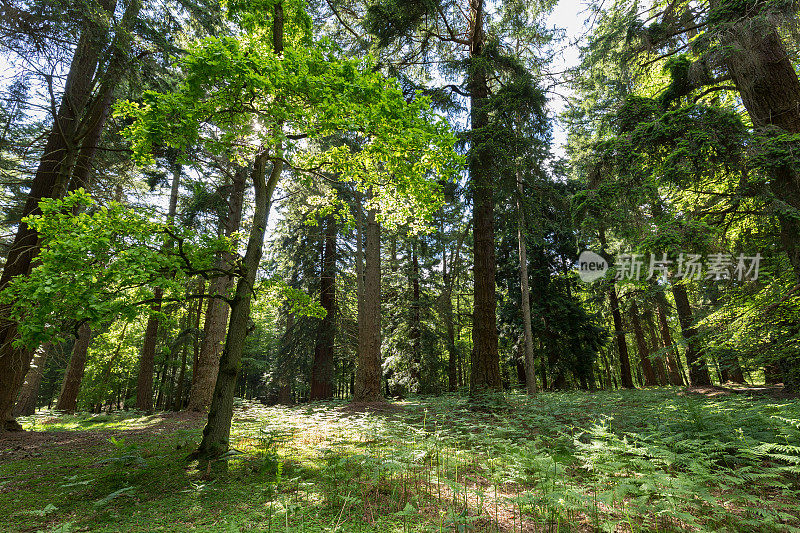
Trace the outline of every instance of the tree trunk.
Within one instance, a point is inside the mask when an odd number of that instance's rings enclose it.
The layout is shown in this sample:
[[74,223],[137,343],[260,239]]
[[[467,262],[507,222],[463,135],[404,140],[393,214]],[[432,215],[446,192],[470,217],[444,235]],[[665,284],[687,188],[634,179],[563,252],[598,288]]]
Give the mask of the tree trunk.
[[411,248],[411,274],[410,279],[412,299],[410,309],[410,326],[409,339],[411,347],[410,378],[411,376],[410,390],[414,392],[420,392],[422,388],[421,375],[421,339],[420,306],[419,264],[417,246],[418,248],[417,237],[412,237]]
[[328,215],[325,220],[325,244],[322,256],[322,264],[320,286],[320,304],[326,312],[325,316],[320,322],[315,346],[310,389],[310,400],[316,400],[329,399],[333,397],[334,344],[335,338],[335,281],[337,254],[337,242],[338,228],[334,215]]
[[679,361],[676,347],[674,346],[667,318],[667,304],[666,297],[663,292],[658,292],[656,298],[658,320],[661,334],[662,346],[668,350],[666,358],[669,378],[669,383],[674,386],[681,386],[684,384],[679,365]]
[[681,283],[676,283],[672,285],[673,295],[675,299],[678,316],[683,335],[687,343],[686,350],[686,359],[689,372],[690,384],[693,386],[706,386],[711,384],[707,366],[700,353],[700,349],[697,342],[696,336],[697,332],[693,324],[692,312],[686,289]]
[[[145,412],[152,412],[152,403],[153,369],[157,339],[160,324],[159,315],[161,308],[163,293],[162,288],[155,288],[153,302],[147,324],[140,359],[140,366],[137,381],[137,393],[136,408]],[[172,223],[176,213],[179,187],[182,168],[180,164],[175,163],[173,169],[169,208],[167,218],[168,222]]]
[[84,119],[80,124],[81,130],[79,134],[82,138],[69,185],[69,191],[88,187],[91,169],[114,97],[114,91],[132,62],[128,54],[130,50],[133,36],[132,29],[139,15],[142,5],[141,0],[132,0],[127,6],[119,25],[115,32],[111,45],[111,57],[100,81],[99,88],[95,97],[91,103]]
[[648,346],[649,350],[652,355],[652,363],[656,376],[657,381],[659,385],[666,385],[669,383],[665,364],[663,356],[656,353],[660,351],[660,344],[658,339],[654,322],[653,312],[651,307],[647,307],[643,315],[644,324],[646,325],[649,338],[651,342]]
[[37,352],[33,359],[31,367],[25,377],[25,381],[20,392],[20,394],[13,411],[13,417],[33,415],[36,410],[39,391],[44,370],[52,348],[51,343],[45,343]]
[[492,140],[487,131],[489,124],[489,115],[486,107],[489,93],[487,79],[488,75],[483,56],[485,37],[483,23],[484,9],[483,0],[471,0],[471,19],[470,54],[471,60],[468,84],[470,95],[471,145],[468,157],[469,173],[473,192],[474,282],[473,341],[470,381],[471,393],[502,389],[499,363],[498,336],[496,320],[495,265],[493,174],[490,163],[492,146]]
[[[623,388],[634,388],[633,377],[632,378],[627,342],[625,336],[621,314],[619,308],[619,302],[616,290],[615,283],[612,281],[608,289],[610,308],[614,325],[617,350],[620,361],[621,380]],[[610,257],[605,253],[606,245],[605,231],[601,228],[598,233],[599,240],[602,248],[601,252],[607,261],[611,264]]]
[[[185,377],[187,368],[188,346],[184,344],[180,369],[173,406],[173,411],[178,411],[182,409],[184,400],[184,393]],[[197,336],[199,335],[199,327],[200,315],[202,312],[202,297],[199,296],[194,306],[190,306],[190,311],[187,323],[187,327],[193,327],[194,331],[192,345],[196,352],[198,348]],[[198,283],[199,294],[201,295],[205,285],[201,277]]]
[[370,210],[367,215],[365,234],[365,259],[363,277],[363,303],[359,307],[359,321],[358,342],[359,346],[353,397],[353,402],[375,402],[383,400],[381,389],[381,376],[380,295],[380,228],[376,220],[376,214],[374,210]]
[[205,459],[219,456],[229,449],[230,430],[233,413],[233,400],[250,317],[251,297],[262,253],[272,194],[282,172],[282,159],[274,158],[269,180],[265,182],[267,155],[263,154],[257,157],[251,174],[255,192],[255,210],[245,255],[242,265],[244,272],[237,282],[236,291],[232,299],[228,331],[219,364],[219,369],[209,410],[208,420],[203,432],[203,438],[196,455]]
[[[196,364],[193,368],[193,376],[188,409],[195,411],[204,411],[210,404],[219,366],[219,360],[225,336],[230,305],[220,297],[227,298],[228,293],[233,286],[233,276],[222,275],[213,279],[209,287],[209,295],[202,338]],[[246,184],[246,169],[239,169],[233,176],[224,230],[227,237],[231,237],[240,228]],[[232,253],[220,254],[216,267],[223,270],[233,269],[235,259]]]
[[448,388],[449,392],[455,392],[459,384],[459,356],[455,342],[455,329],[453,315],[453,289],[457,279],[461,248],[468,232],[469,225],[459,235],[453,253],[449,272],[447,266],[447,249],[443,246],[443,277],[444,287],[442,295],[443,303],[443,311],[446,334],[446,340],[448,355]]
[[[95,73],[109,29],[106,17],[88,17],[83,21],[81,35],[68,72],[63,95],[28,195],[21,217],[40,214],[39,200],[53,196],[64,189],[75,155],[75,139],[78,123],[89,99]],[[17,327],[11,320],[2,319],[0,330],[0,429],[22,430],[12,417],[12,408],[30,365],[33,350],[12,345],[17,336]],[[6,288],[10,281],[17,276],[29,274],[32,262],[38,252],[36,231],[21,221],[10,247],[0,281],[0,291]],[[113,13],[115,5],[107,0],[103,0],[100,5],[108,13]],[[8,316],[9,308],[0,308],[0,319]],[[107,23],[95,24],[99,20]]]
[[88,349],[91,343],[92,335],[91,328],[86,324],[82,324],[79,329],[77,338],[74,345],[68,366],[66,370],[59,399],[56,405],[56,410],[71,413],[75,412],[77,405],[77,399],[84,373]]
[[536,379],[531,317],[530,296],[527,255],[527,249],[525,237],[525,220],[522,202],[523,194],[523,186],[521,178],[518,173],[517,178],[518,195],[517,202],[518,243],[521,289],[521,303],[523,319],[524,349],[524,356],[526,376],[526,390],[529,395],[538,393]]
[[[203,438],[195,455],[205,459],[221,456],[229,449],[230,431],[233,413],[234,394],[250,317],[251,299],[263,250],[263,244],[270,211],[272,194],[280,178],[283,168],[283,151],[281,143],[277,143],[269,179],[265,181],[268,154],[264,152],[255,158],[251,174],[254,190],[255,208],[246,250],[242,263],[243,275],[239,278],[231,305],[229,325],[208,416],[208,421],[203,431]],[[283,52],[283,3],[278,3],[274,6],[273,35],[274,53],[279,54]]]
[[644,386],[653,386],[657,385],[656,377],[650,360],[647,345],[641,325],[639,314],[638,306],[634,300],[631,305],[630,311],[630,315],[635,337],[637,349],[640,359],[644,377]]
[[619,308],[619,303],[616,291],[615,284],[612,283],[608,291],[611,312],[613,320],[618,352],[620,363],[622,387],[627,388],[634,388],[633,378],[632,377],[627,343],[623,326],[622,319]]
[[[773,21],[765,17],[731,25],[721,38],[725,53],[724,59],[728,70],[755,128],[773,136],[778,133],[800,134],[800,80],[791,59],[793,55],[787,50]],[[795,212],[788,212],[784,209],[777,209],[777,217],[781,226],[781,244],[788,257],[796,278],[800,281],[800,222],[796,216],[800,206],[800,178],[789,160],[773,168],[770,188],[776,197],[793,208]],[[786,390],[793,391],[800,389],[800,367],[797,363],[791,364],[787,360],[781,362],[783,382]],[[711,2],[712,7],[716,7],[720,0]]]

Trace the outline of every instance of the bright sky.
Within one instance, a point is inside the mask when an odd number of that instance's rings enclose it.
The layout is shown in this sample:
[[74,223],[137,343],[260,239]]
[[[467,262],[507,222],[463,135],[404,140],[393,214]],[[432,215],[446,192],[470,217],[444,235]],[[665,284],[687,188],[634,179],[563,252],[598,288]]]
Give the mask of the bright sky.
[[[557,54],[551,68],[553,72],[560,72],[577,65],[579,61],[579,51],[575,41],[583,37],[586,31],[585,22],[587,18],[587,2],[579,0],[560,0],[548,19],[548,25],[566,30],[564,40],[556,45]],[[553,152],[555,156],[564,156],[563,145],[566,141],[566,133],[557,117],[563,110],[566,104],[565,97],[572,95],[567,86],[563,84],[554,87],[550,96],[549,108],[554,119],[554,127]]]

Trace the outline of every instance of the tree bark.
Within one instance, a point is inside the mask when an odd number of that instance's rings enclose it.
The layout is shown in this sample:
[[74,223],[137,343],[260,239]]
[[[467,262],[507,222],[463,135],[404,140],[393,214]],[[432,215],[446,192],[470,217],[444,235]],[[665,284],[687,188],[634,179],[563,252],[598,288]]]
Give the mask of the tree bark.
[[483,64],[483,53],[485,42],[483,0],[471,0],[471,17],[470,54],[471,60],[468,84],[470,95],[471,145],[468,157],[469,173],[473,192],[474,282],[473,341],[470,381],[470,389],[473,394],[489,390],[502,390],[502,385],[500,373],[496,316],[495,262],[493,176],[490,163],[491,137],[488,133],[489,119],[487,104],[489,93],[486,68]]
[[[756,129],[771,135],[784,132],[794,134],[800,133],[800,80],[791,59],[793,55],[787,50],[774,23],[765,16],[732,23],[721,34],[725,64]],[[800,207],[800,177],[787,160],[783,165],[776,165],[772,172],[770,188],[776,197],[787,204],[793,212],[783,209],[777,209],[781,230],[780,241],[797,277],[800,281],[800,222],[796,216]],[[779,363],[786,391],[800,390],[800,365],[782,359]],[[720,0],[713,0],[710,5],[716,8]]]
[[[228,293],[233,286],[233,277],[224,275],[213,279],[209,288],[209,295],[204,325],[204,330],[194,371],[188,409],[194,411],[203,411],[209,406],[217,377],[221,352],[226,332],[228,316],[230,308],[228,303],[221,298],[228,298]],[[240,169],[234,173],[224,230],[227,237],[231,237],[240,228],[246,184],[246,169]],[[232,253],[220,254],[216,267],[223,270],[233,269],[235,259]]]
[[97,94],[89,106],[86,114],[80,125],[80,146],[72,173],[68,189],[72,191],[88,186],[91,169],[114,97],[114,91],[131,64],[129,53],[133,37],[132,28],[138,18],[142,5],[141,0],[132,0],[128,5],[111,42],[111,56],[99,84]]
[[647,328],[647,332],[650,340],[648,347],[652,357],[652,365],[659,385],[666,385],[669,383],[665,364],[663,356],[657,353],[661,350],[655,327],[652,308],[648,306],[643,314],[643,321]]
[[630,312],[630,316],[636,342],[637,350],[640,358],[644,379],[644,386],[655,386],[658,384],[656,378],[649,356],[647,345],[641,325],[639,314],[638,306],[634,300],[631,305]]
[[[96,69],[109,31],[108,18],[100,17],[87,17],[83,22],[80,38],[68,72],[63,95],[27,198],[21,216],[40,214],[39,200],[53,196],[64,189],[75,155],[75,136],[79,121],[89,99]],[[22,430],[12,417],[12,408],[30,365],[33,350],[12,345],[17,336],[17,327],[12,321],[5,319],[9,312],[8,308],[0,308],[0,403],[0,430]],[[22,221],[18,228],[8,253],[0,282],[0,292],[17,276],[29,274],[32,262],[38,251],[38,237],[35,231]],[[109,14],[113,12],[116,5],[108,0],[103,0],[100,5]],[[96,20],[102,20],[104,24],[95,24]]]
[[411,346],[411,357],[410,372],[411,380],[410,387],[413,392],[420,392],[422,388],[421,367],[422,366],[421,355],[420,295],[418,246],[417,237],[413,236],[411,244],[411,274],[410,279],[412,299],[410,309],[410,327],[409,338]]
[[278,158],[273,159],[269,180],[265,181],[267,155],[263,154],[256,157],[251,174],[255,192],[255,210],[244,259],[242,263],[243,275],[239,278],[231,304],[229,325],[224,347],[219,363],[219,369],[209,410],[208,420],[203,432],[203,439],[195,455],[205,459],[219,456],[229,449],[230,430],[233,413],[233,400],[250,317],[251,297],[262,253],[272,194],[282,171],[282,160]]
[[[231,304],[229,325],[208,416],[201,443],[195,455],[205,459],[216,457],[228,451],[233,410],[234,395],[250,317],[251,299],[263,250],[263,244],[270,211],[272,195],[283,170],[283,150],[280,141],[276,146],[269,179],[265,180],[268,157],[266,151],[255,158],[251,174],[254,190],[255,208],[246,250],[242,263],[243,275],[239,278]],[[283,3],[277,3],[274,7],[273,41],[275,54],[283,53]]]
[[310,400],[316,400],[329,399],[333,397],[333,382],[335,327],[335,281],[337,254],[337,243],[338,227],[335,217],[331,214],[325,218],[325,243],[322,258],[322,264],[320,284],[320,305],[326,311],[326,315],[320,322],[315,346],[310,389]]
[[[159,315],[162,303],[163,292],[162,288],[155,288],[153,302],[147,324],[141,353],[139,373],[137,379],[137,391],[136,408],[145,412],[151,412],[153,407],[152,402],[153,372],[157,339],[160,324]],[[174,163],[167,220],[169,224],[173,222],[177,209],[177,202],[182,168],[180,164]]]
[[685,354],[689,371],[690,384],[693,386],[707,386],[711,384],[707,366],[700,353],[700,349],[697,342],[696,336],[697,332],[693,324],[692,312],[686,289],[681,283],[672,284],[672,293],[675,299],[678,316],[683,335],[687,343]]
[[52,347],[50,343],[46,343],[39,349],[34,357],[30,369],[26,375],[24,383],[21,389],[19,397],[12,413],[14,417],[23,416],[28,416],[34,414],[36,410],[39,391],[43,375]]
[[608,291],[611,312],[614,325],[615,335],[620,363],[622,387],[626,388],[634,388],[633,377],[632,377],[627,343],[623,326],[615,284],[612,283]]
[[79,329],[77,338],[74,345],[68,366],[66,370],[59,399],[56,405],[56,410],[71,413],[75,412],[77,405],[77,399],[83,377],[88,350],[91,343],[92,335],[91,328],[86,324],[82,324]]
[[526,390],[529,395],[533,395],[538,392],[536,380],[532,330],[531,318],[530,295],[527,256],[527,249],[525,237],[525,219],[522,201],[524,191],[521,177],[517,175],[517,186],[518,190],[517,203],[518,244],[521,288],[521,304],[523,319],[524,351],[524,355],[526,378]]
[[679,361],[676,347],[674,346],[667,318],[667,304],[666,297],[663,292],[658,292],[656,298],[658,320],[661,334],[662,346],[669,350],[666,357],[669,379],[669,383],[674,386],[681,386],[684,384],[679,365]]
[[380,285],[381,281],[380,262],[380,228],[376,219],[376,214],[374,210],[369,210],[367,216],[365,233],[365,259],[363,271],[363,302],[359,309],[360,318],[359,323],[358,339],[359,349],[354,385],[353,402],[375,402],[383,400],[381,389],[381,370],[380,299]]
[[140,365],[137,380],[136,409],[146,412],[152,412],[152,399],[153,376],[155,360],[155,351],[159,326],[159,321],[156,315],[161,309],[161,300],[163,293],[161,289],[157,288],[154,292],[154,298],[156,301],[149,307],[151,312],[146,325],[144,340],[140,356]]

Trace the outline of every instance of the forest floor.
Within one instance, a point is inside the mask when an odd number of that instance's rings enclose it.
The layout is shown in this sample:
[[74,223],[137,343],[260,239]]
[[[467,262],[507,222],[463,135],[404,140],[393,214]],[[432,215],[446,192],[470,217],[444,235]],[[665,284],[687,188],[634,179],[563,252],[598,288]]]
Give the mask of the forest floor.
[[186,459],[199,440],[205,416],[185,413],[88,415],[64,416],[44,411],[20,420],[29,432],[0,435],[0,531],[126,531],[409,532],[626,531],[792,531],[800,527],[800,401],[772,391],[693,390],[662,388],[635,391],[542,393],[533,399],[514,393],[476,403],[462,396],[418,397],[382,404],[356,405],[337,401],[270,407],[248,402],[238,404],[231,438],[235,452],[222,461],[203,467]]

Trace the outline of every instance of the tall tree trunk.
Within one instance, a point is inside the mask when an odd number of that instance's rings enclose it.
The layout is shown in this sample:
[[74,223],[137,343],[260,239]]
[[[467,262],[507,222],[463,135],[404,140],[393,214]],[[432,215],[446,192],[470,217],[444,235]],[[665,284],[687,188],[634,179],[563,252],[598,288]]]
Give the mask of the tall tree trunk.
[[[411,274],[410,279],[412,299],[410,309],[410,328],[409,339],[411,346],[411,356],[410,373],[411,379],[410,388],[415,392],[420,392],[422,388],[421,373],[421,335],[420,312],[420,304],[419,300],[420,296],[418,246],[417,237],[413,236],[411,244]],[[412,388],[416,386],[416,391]]]
[[[205,284],[201,277],[198,281],[199,296],[195,304],[191,306],[187,323],[187,327],[193,328],[192,339],[193,348],[197,353],[198,347],[197,337],[199,336],[199,328],[200,316],[202,312],[202,294]],[[184,392],[185,378],[187,366],[188,346],[184,344],[180,369],[173,406],[173,410],[178,411],[182,409],[184,400]]]
[[660,348],[659,340],[655,328],[653,312],[652,308],[648,306],[643,314],[643,319],[646,326],[648,335],[650,340],[649,350],[652,355],[652,364],[656,375],[657,381],[659,385],[666,385],[669,383],[665,364],[663,356],[659,354]]
[[677,351],[676,347],[674,346],[667,318],[667,301],[664,292],[658,292],[656,296],[657,312],[661,335],[662,345],[664,348],[668,349],[666,357],[667,365],[668,369],[669,383],[675,386],[680,386],[684,384],[680,369]]
[[45,366],[48,360],[52,347],[50,343],[46,343],[40,347],[33,359],[32,364],[27,374],[18,399],[15,405],[13,412],[13,417],[24,416],[28,416],[34,414],[36,410],[38,397]]
[[442,293],[444,322],[446,333],[446,340],[448,355],[448,388],[449,392],[455,392],[459,385],[459,368],[460,364],[459,357],[455,342],[455,329],[453,313],[453,289],[457,279],[460,256],[460,251],[469,230],[469,224],[462,233],[460,232],[453,252],[449,272],[447,265],[447,249],[443,246],[443,276],[444,288]]
[[[99,4],[107,16],[87,17],[82,23],[81,35],[68,72],[63,95],[27,198],[21,217],[39,214],[39,200],[49,198],[63,191],[75,156],[75,137],[79,121],[89,99],[95,73],[109,30],[108,23],[115,7],[113,1],[104,0]],[[9,308],[0,308],[0,396],[0,429],[21,430],[21,426],[14,421],[12,411],[17,395],[29,368],[33,349],[13,346],[18,334],[15,322],[3,318],[8,316]],[[32,262],[38,252],[36,231],[21,221],[8,253],[0,282],[0,292],[17,276],[29,274]]]
[[609,287],[609,301],[614,327],[618,353],[620,361],[621,379],[623,388],[634,388],[633,378],[632,376],[627,343],[621,315],[619,308],[619,303],[614,282]]
[[142,5],[141,0],[132,0],[128,4],[111,42],[111,55],[104,73],[101,77],[97,94],[89,106],[86,114],[80,125],[80,149],[77,154],[69,185],[71,191],[87,187],[92,166],[114,97],[114,92],[120,81],[124,78],[125,72],[132,64],[129,54],[133,37],[132,29],[138,18]]
[[376,219],[376,214],[374,210],[370,210],[367,215],[365,234],[365,259],[363,277],[363,302],[359,309],[360,317],[359,321],[358,342],[359,346],[354,387],[353,402],[375,402],[383,400],[381,389],[381,375],[380,294],[380,228]]
[[56,406],[56,410],[71,413],[75,412],[77,405],[77,399],[84,373],[88,349],[91,343],[92,336],[91,327],[87,324],[82,324],[78,330],[78,335],[73,347],[72,353],[65,374],[63,381],[60,395]]
[[489,127],[489,116],[486,106],[489,94],[487,79],[488,75],[483,56],[485,41],[483,0],[471,0],[471,17],[470,54],[471,60],[468,84],[470,95],[471,146],[468,158],[469,171],[473,194],[474,282],[473,343],[470,382],[471,393],[502,389],[499,361],[497,326],[496,322],[495,265],[493,174],[490,163],[492,138],[487,131]]
[[329,399],[333,397],[334,344],[335,337],[335,281],[337,254],[337,241],[338,229],[335,217],[331,214],[325,218],[325,243],[322,258],[322,264],[320,286],[320,305],[326,312],[325,317],[321,320],[317,334],[312,370],[310,393],[310,400],[316,400]]
[[524,190],[521,177],[518,172],[517,179],[517,186],[518,190],[517,205],[518,243],[521,289],[521,303],[523,319],[524,349],[524,356],[526,376],[526,390],[529,395],[533,395],[538,392],[536,380],[532,330],[531,318],[530,295],[527,256],[527,248],[525,236],[525,217],[522,202]]
[[687,343],[685,352],[687,364],[689,371],[690,382],[692,386],[706,386],[711,384],[707,366],[701,355],[696,336],[697,332],[693,324],[692,312],[687,292],[683,284],[675,282],[672,286],[673,295],[675,299],[678,316],[683,335]]
[[153,376],[155,360],[155,352],[159,327],[159,321],[156,315],[161,309],[161,300],[163,293],[161,289],[157,288],[154,292],[154,298],[155,302],[150,306],[150,315],[148,319],[145,331],[144,340],[140,355],[140,362],[137,380],[136,409],[146,412],[152,412],[152,407],[153,395],[152,391],[153,383]]
[[[162,288],[156,288],[150,313],[145,331],[145,335],[141,352],[139,372],[137,379],[137,393],[136,408],[145,412],[152,412],[152,401],[153,371],[157,339],[160,323],[159,316],[161,309],[163,293]],[[171,185],[170,200],[167,218],[168,222],[172,223],[176,213],[179,187],[182,168],[180,164],[174,163]]]
[[282,159],[277,158],[273,159],[269,180],[265,181],[267,154],[257,156],[251,174],[255,192],[255,209],[246,251],[242,266],[244,272],[237,282],[236,291],[231,303],[229,326],[224,348],[219,363],[219,369],[209,410],[208,420],[203,432],[203,438],[196,455],[202,458],[216,457],[228,451],[235,389],[250,318],[251,298],[262,253],[272,194],[282,171]]
[[657,385],[656,377],[649,357],[649,353],[640,320],[638,306],[634,300],[631,305],[630,312],[631,323],[633,327],[636,344],[641,363],[644,379],[644,386],[653,386]]
[[[610,309],[612,316],[617,349],[620,361],[621,379],[623,388],[634,388],[627,343],[624,330],[615,283],[612,281],[608,290]],[[601,244],[603,256],[611,263],[605,251],[606,247],[606,242],[605,231],[601,228],[598,233],[598,236]]]
[[[204,325],[204,329],[196,364],[193,368],[193,376],[188,409],[195,411],[204,411],[210,404],[219,366],[219,359],[225,337],[230,306],[221,297],[227,298],[228,293],[233,286],[233,276],[222,275],[213,279],[209,287],[209,295]],[[246,169],[237,169],[232,178],[232,184],[228,204],[228,211],[224,226],[225,236],[230,237],[240,228],[246,184]],[[218,259],[216,267],[222,270],[229,270],[233,268],[235,259],[233,253],[222,253]]]
[[[231,305],[229,325],[208,416],[208,421],[203,431],[203,438],[195,455],[204,458],[218,457],[229,449],[230,431],[233,413],[233,399],[250,317],[251,299],[263,250],[263,244],[270,211],[272,195],[283,170],[283,151],[281,143],[277,143],[269,179],[265,181],[268,156],[266,151],[255,158],[251,175],[254,188],[255,206],[253,218],[244,259],[242,263],[243,275],[239,278]],[[283,51],[283,2],[276,4],[273,9],[273,38],[274,52],[280,55]]]
[[[792,60],[793,55],[784,44],[778,29],[772,20],[759,14],[758,18],[732,24],[722,35],[725,64],[756,129],[764,132],[771,137],[779,133],[800,134],[800,80]],[[789,160],[773,168],[770,187],[775,197],[793,208],[794,212],[788,212],[784,209],[777,209],[781,230],[781,244],[788,257],[796,278],[800,281],[800,223],[797,214],[800,209],[800,177]],[[790,363],[788,359],[782,359],[779,363],[785,388],[788,392],[800,390],[800,363]],[[719,7],[720,0],[712,0],[711,7]]]

